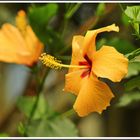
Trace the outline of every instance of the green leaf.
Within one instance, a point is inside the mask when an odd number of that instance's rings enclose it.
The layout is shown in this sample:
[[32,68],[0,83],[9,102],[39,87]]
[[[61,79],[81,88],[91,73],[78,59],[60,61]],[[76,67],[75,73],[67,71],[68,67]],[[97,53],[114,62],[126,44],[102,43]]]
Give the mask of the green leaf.
[[29,20],[30,24],[32,27],[34,31],[42,42],[45,44],[49,42],[52,39],[49,36],[47,31],[48,25],[50,21],[57,13],[58,9],[58,5],[53,3],[54,4],[47,4],[44,6],[38,7],[34,7],[30,8],[28,15],[29,15]]
[[[20,97],[17,103],[17,106],[20,110],[21,111],[28,117],[29,117],[34,104],[36,99],[35,98],[37,97],[32,97],[22,96],[24,97]],[[45,115],[46,114],[46,110],[48,109],[48,107],[45,99],[42,94],[39,99],[37,108],[35,113],[33,119],[38,119],[42,117],[42,115]]]
[[75,126],[69,119],[61,117],[54,117],[56,118],[49,119],[49,120],[45,118],[40,120],[41,119],[34,121],[33,120],[30,126],[28,126],[27,135],[33,137],[72,137],[77,136],[77,130]]
[[127,6],[126,11],[125,9],[125,14],[134,21],[137,22],[135,21],[140,22],[140,6]]
[[140,71],[140,63],[136,62],[129,62],[128,69],[128,73],[126,77],[126,78],[130,78],[129,77],[138,75],[138,74]]
[[140,76],[139,76],[137,77],[136,77],[132,79],[125,83],[125,90],[128,91],[132,90],[136,88],[139,88],[140,90]]
[[122,96],[121,97],[119,101],[116,106],[118,107],[122,107],[127,106],[134,102],[140,101],[140,91],[133,91],[126,93]]
[[140,6],[127,6],[126,11],[125,9],[125,13],[130,19],[131,25],[132,25],[135,31],[135,34],[133,35],[135,35],[139,38],[140,38],[139,31],[140,33],[139,29],[140,19]]
[[126,11],[125,9],[125,13],[130,19],[131,25],[132,25],[135,31],[135,34],[133,35],[135,35],[139,38],[140,38],[139,31],[140,33],[139,29],[140,19],[140,6],[127,6]]
[[58,5],[56,4],[46,4],[45,6],[37,7],[32,7],[29,12],[30,21],[36,21],[38,17],[38,24],[40,25],[44,25],[48,24],[49,20],[53,17],[51,16],[55,16],[57,12],[58,8]]
[[32,108],[35,101],[35,97],[19,97],[17,104],[17,106],[21,112],[23,112],[28,118],[30,115],[30,113]]

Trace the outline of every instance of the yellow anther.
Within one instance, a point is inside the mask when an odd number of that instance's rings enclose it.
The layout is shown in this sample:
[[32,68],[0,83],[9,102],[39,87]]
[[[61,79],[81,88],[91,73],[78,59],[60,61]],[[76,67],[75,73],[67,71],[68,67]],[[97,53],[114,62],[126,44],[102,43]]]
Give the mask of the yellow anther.
[[23,35],[25,35],[27,23],[26,17],[26,13],[22,10],[20,10],[17,15],[16,18],[16,25],[17,27]]
[[45,53],[41,54],[41,57],[39,59],[41,60],[43,64],[53,69],[61,69],[62,65],[61,67],[61,61],[56,59],[56,58],[52,56]]
[[44,53],[40,55],[42,56],[38,58],[42,61],[42,63],[48,67],[52,68],[53,69],[61,69],[62,67],[71,68],[89,68],[89,66],[85,66],[73,65],[68,65],[62,64],[60,60],[58,60],[54,57],[48,54]]

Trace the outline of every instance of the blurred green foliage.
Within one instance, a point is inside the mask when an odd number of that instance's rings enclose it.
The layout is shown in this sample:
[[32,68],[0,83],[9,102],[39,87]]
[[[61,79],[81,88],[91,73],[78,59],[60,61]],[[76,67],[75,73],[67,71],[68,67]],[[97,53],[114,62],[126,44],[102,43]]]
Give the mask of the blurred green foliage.
[[130,23],[129,22],[130,18],[124,13],[122,13],[122,18],[121,16],[122,22],[123,24],[128,27],[128,26]]
[[[51,25],[51,20],[55,17],[58,12],[58,5],[56,4],[46,4],[46,5],[39,7],[32,7],[29,9],[29,13],[28,13],[30,25],[31,25],[34,31],[42,42],[46,45],[47,45],[48,49],[47,47],[48,50],[53,50],[51,49],[52,47],[55,52],[58,47],[59,49],[59,45],[63,47],[62,42],[59,35],[57,33],[53,28]],[[57,45],[53,45],[55,44],[52,42],[57,42]],[[49,24],[50,23],[50,26]]]
[[136,49],[134,45],[129,41],[124,39],[122,39],[118,37],[116,37],[109,39],[104,39],[106,38],[100,39],[97,43],[97,50],[101,48],[103,46],[101,45],[106,45],[114,47],[121,53],[123,54],[127,54],[135,50]]
[[[78,132],[73,122],[69,119],[64,116],[65,117],[60,116],[59,113],[56,112],[52,110],[46,102],[45,97],[41,94],[39,98],[38,104],[36,108],[35,112],[30,123],[26,124],[26,123],[24,124],[20,123],[18,127],[18,130],[21,135],[23,135],[26,133],[27,136],[38,137],[38,136],[51,137],[56,136],[60,137],[73,136],[77,136]],[[36,102],[36,98],[34,97],[20,97],[20,98],[18,101],[17,106],[26,116],[28,119],[30,116],[30,114],[35,102]]]
[[140,76],[133,78],[127,82],[125,84],[125,89],[126,91],[130,91],[136,88],[139,88],[140,90]]
[[8,137],[10,136],[6,133],[0,133],[0,137]]
[[128,72],[126,76],[126,78],[130,78],[130,77],[138,75],[140,72],[140,63],[138,62],[129,62],[128,68]]
[[28,136],[32,136],[37,137],[41,136],[48,137],[71,137],[78,136],[78,132],[75,126],[71,120],[70,119],[61,117],[62,116],[56,117],[56,116],[53,118],[48,118],[50,119],[43,118],[38,120],[32,121],[30,125],[28,126],[27,133]]
[[125,93],[120,99],[118,103],[117,104],[118,107],[125,107],[129,105],[131,105],[131,103],[139,102],[140,100],[140,92],[138,91],[132,91]]
[[[35,102],[36,102],[36,98],[35,96],[31,97],[30,96],[28,97],[24,96],[22,97],[23,96],[19,97],[17,104],[17,107],[27,116],[25,117],[30,117],[30,114]],[[49,113],[48,105],[45,100],[43,95],[41,94],[38,102],[38,106],[37,107],[34,115],[32,119],[38,119],[45,115],[47,115],[48,111]]]

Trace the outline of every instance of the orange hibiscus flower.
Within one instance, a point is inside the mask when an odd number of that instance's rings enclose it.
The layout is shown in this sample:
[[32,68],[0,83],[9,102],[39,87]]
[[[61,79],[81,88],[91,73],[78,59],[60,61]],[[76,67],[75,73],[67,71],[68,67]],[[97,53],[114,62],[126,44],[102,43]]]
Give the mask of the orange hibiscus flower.
[[26,15],[24,11],[22,10],[20,10],[17,15],[16,20],[16,27],[8,23],[4,24],[0,30],[0,61],[11,63],[24,64],[30,66],[37,62],[38,58],[40,55],[42,51],[43,47],[43,45],[36,36],[31,27],[27,24]]
[[85,36],[74,36],[72,43],[72,58],[71,63],[69,66],[62,64],[61,64],[51,56],[45,54],[40,58],[43,62],[45,64],[50,67],[54,68],[65,67],[69,67],[69,71],[66,75],[65,87],[64,90],[70,92],[74,93],[77,97],[74,107],[74,108],[80,117],[85,116],[92,112],[96,112],[100,113],[107,108],[110,104],[111,100],[114,96],[107,84],[98,79],[98,77],[105,78],[107,78],[114,82],[118,82],[127,74],[128,68],[128,59],[124,57],[124,55],[119,53],[116,49],[110,46],[102,46],[101,50],[96,51],[96,38],[97,34],[102,32],[109,31],[107,32],[114,31],[118,32],[119,28],[113,24],[112,25],[95,30],[91,31],[88,31]]

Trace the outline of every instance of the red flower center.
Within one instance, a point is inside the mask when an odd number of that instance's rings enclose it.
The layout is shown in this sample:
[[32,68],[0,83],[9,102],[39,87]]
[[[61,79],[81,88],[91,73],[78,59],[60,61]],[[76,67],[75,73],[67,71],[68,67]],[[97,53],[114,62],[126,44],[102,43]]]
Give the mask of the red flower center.
[[88,66],[83,72],[81,75],[81,78],[83,78],[90,75],[91,70],[92,66],[92,62],[86,54],[84,57],[86,61],[80,61],[79,64],[81,66]]

